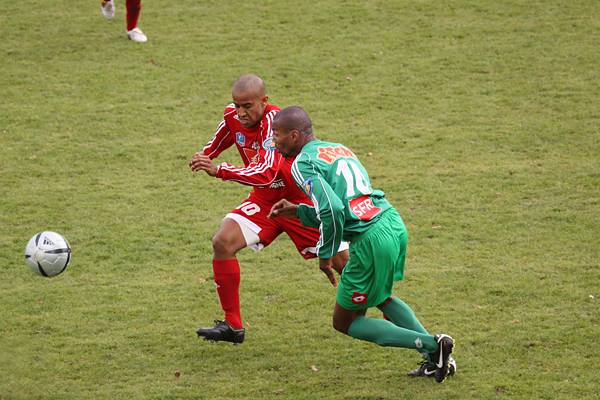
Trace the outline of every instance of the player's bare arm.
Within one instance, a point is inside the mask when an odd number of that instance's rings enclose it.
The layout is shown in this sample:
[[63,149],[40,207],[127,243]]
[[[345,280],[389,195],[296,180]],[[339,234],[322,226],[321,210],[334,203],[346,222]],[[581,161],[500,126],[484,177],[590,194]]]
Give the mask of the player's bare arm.
[[321,270],[327,277],[331,283],[334,287],[337,287],[337,280],[333,272],[332,265],[332,260],[331,258],[327,259],[320,258],[319,261],[319,267]]
[[292,203],[285,199],[281,199],[273,205],[267,218],[271,218],[279,216],[284,216],[297,218],[297,211],[298,205]]
[[217,168],[209,157],[199,152],[196,152],[193,157],[189,164],[192,171],[196,172],[201,171],[205,171],[209,175],[214,177],[217,173]]

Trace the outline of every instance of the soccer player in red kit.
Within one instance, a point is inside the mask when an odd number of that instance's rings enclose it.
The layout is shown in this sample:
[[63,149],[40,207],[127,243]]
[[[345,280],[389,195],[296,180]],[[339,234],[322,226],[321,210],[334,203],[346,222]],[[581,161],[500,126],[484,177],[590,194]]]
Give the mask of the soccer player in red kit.
[[[304,259],[316,257],[316,246],[320,238],[318,229],[304,227],[297,219],[285,217],[266,218],[273,204],[284,197],[297,204],[302,203],[310,204],[310,200],[296,185],[291,175],[291,166],[294,160],[284,158],[276,151],[271,142],[272,136],[271,123],[279,108],[268,103],[264,81],[255,75],[244,75],[235,82],[232,91],[233,103],[225,108],[223,121],[219,125],[214,136],[200,152],[195,153],[189,165],[193,172],[204,171],[209,175],[223,180],[236,182],[253,187],[252,192],[240,205],[226,215],[213,239],[213,271],[218,294],[225,316],[224,321],[215,320],[215,327],[197,329],[197,334],[207,340],[242,343],[245,336],[240,310],[239,295],[240,270],[236,253],[247,246],[259,250],[267,246],[283,232],[287,233]],[[224,163],[217,166],[211,160],[235,144],[245,166],[239,167]],[[340,273],[348,258],[347,244],[343,244],[334,260],[334,268]],[[332,270],[322,270],[331,281],[335,281]]]
[[[141,0],[126,0],[126,13],[127,35],[128,38],[133,41],[143,43],[147,41],[147,38],[143,31],[138,26],[138,22],[142,7]],[[103,15],[109,20],[113,19],[115,12],[115,7],[114,0],[101,0],[101,10]]]

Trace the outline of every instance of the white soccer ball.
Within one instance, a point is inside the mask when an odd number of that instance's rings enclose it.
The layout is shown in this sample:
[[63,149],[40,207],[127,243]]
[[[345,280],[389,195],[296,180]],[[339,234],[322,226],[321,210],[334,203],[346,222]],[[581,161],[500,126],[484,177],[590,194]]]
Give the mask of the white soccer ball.
[[33,272],[45,277],[53,277],[63,272],[69,264],[71,257],[71,249],[66,239],[61,235],[57,233],[49,231],[44,231],[33,236],[29,241],[25,250],[25,256],[26,262]]

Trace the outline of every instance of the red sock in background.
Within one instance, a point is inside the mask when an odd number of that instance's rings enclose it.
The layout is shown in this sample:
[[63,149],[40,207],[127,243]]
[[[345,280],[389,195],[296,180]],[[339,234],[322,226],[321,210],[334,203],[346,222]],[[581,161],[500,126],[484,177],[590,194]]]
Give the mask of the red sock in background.
[[142,6],[141,5],[141,0],[126,0],[126,14],[127,30],[129,31],[137,27],[139,17]]
[[219,260],[213,259],[213,264],[214,280],[217,285],[217,290],[222,308],[225,313],[225,319],[233,329],[241,329],[243,326],[241,316],[239,298],[240,270],[238,260],[234,257],[233,259]]

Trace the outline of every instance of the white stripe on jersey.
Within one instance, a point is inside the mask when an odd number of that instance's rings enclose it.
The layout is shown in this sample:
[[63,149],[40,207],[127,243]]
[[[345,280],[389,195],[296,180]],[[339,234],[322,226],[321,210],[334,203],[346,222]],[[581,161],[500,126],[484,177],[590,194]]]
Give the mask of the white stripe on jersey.
[[[303,189],[303,184],[304,180],[300,171],[297,164],[299,158],[296,158],[293,163],[291,169],[292,175],[298,186]],[[303,155],[299,155],[300,158]]]
[[[298,166],[298,161],[304,156],[308,158],[307,163],[312,167],[314,176],[320,181],[324,193],[327,198],[328,203],[332,216],[331,221],[333,229],[333,241],[336,235],[338,228],[333,217],[334,213],[333,211],[331,199],[328,193],[325,189],[325,185],[329,186],[327,182],[325,182],[315,169],[314,165],[310,161],[310,155],[305,153],[300,153],[292,165],[292,175],[299,186],[304,190],[304,185],[305,180]],[[317,254],[324,243],[323,224],[319,210],[319,203],[313,192],[311,192],[310,196],[314,206],[317,218],[321,221],[319,229],[320,233],[320,238],[317,244]],[[329,258],[334,256],[338,250],[332,248],[332,253]],[[320,258],[326,258],[325,256]]]
[[[204,151],[210,148],[217,137],[220,131],[224,129],[224,128],[228,129],[225,124],[225,120],[223,120],[218,126],[218,127],[212,139],[204,146],[203,151]],[[226,134],[222,137],[215,149],[209,154],[207,155],[210,157],[216,152],[218,151],[220,147],[224,140],[228,137],[231,132],[228,130]]]
[[239,175],[248,176],[259,174],[272,167],[274,158],[275,151],[271,150],[265,153],[265,159],[263,163],[255,165],[251,167],[237,167],[225,165],[222,166],[223,169],[234,173],[238,173]]
[[[335,222],[334,211],[332,206],[332,202],[328,192],[325,190],[323,190],[327,198],[328,204],[330,209],[331,217],[332,215],[331,221],[333,228],[333,237],[329,238],[333,243],[335,239],[338,228]],[[322,177],[320,175],[316,175],[321,182],[321,186],[324,188],[328,183],[323,181]],[[321,238],[319,242],[321,245],[324,237],[322,230],[323,222],[321,222],[320,230],[321,234]],[[333,257],[337,253],[337,249],[331,248],[332,253],[329,258]],[[316,198],[313,193],[312,197],[313,201],[317,207]],[[318,208],[316,208],[317,212],[317,216],[321,221],[320,213],[318,212]],[[319,250],[321,246],[318,246]],[[325,257],[320,257],[323,258]]]
[[[206,149],[211,147],[214,141],[219,133],[226,125],[225,121],[225,117],[235,112],[235,106],[232,102],[225,108],[234,108],[233,110],[224,113],[223,120],[219,124],[211,140],[204,146],[202,150],[205,151]],[[222,142],[228,137],[231,132],[229,130],[223,137],[213,152],[208,155],[209,157],[219,150]]]
[[[263,173],[268,169],[272,167],[275,159],[276,150],[267,150],[266,149],[264,162],[251,167],[235,167],[226,165],[222,165],[221,168],[230,172],[236,173],[243,176],[251,176]],[[267,139],[272,137],[272,129],[271,127],[273,119],[278,110],[273,110],[266,114],[265,118],[267,122],[266,137],[262,138],[261,147]],[[242,183],[247,181],[240,179],[229,179],[229,180]],[[272,180],[264,185],[270,184],[275,179],[275,175]]]

